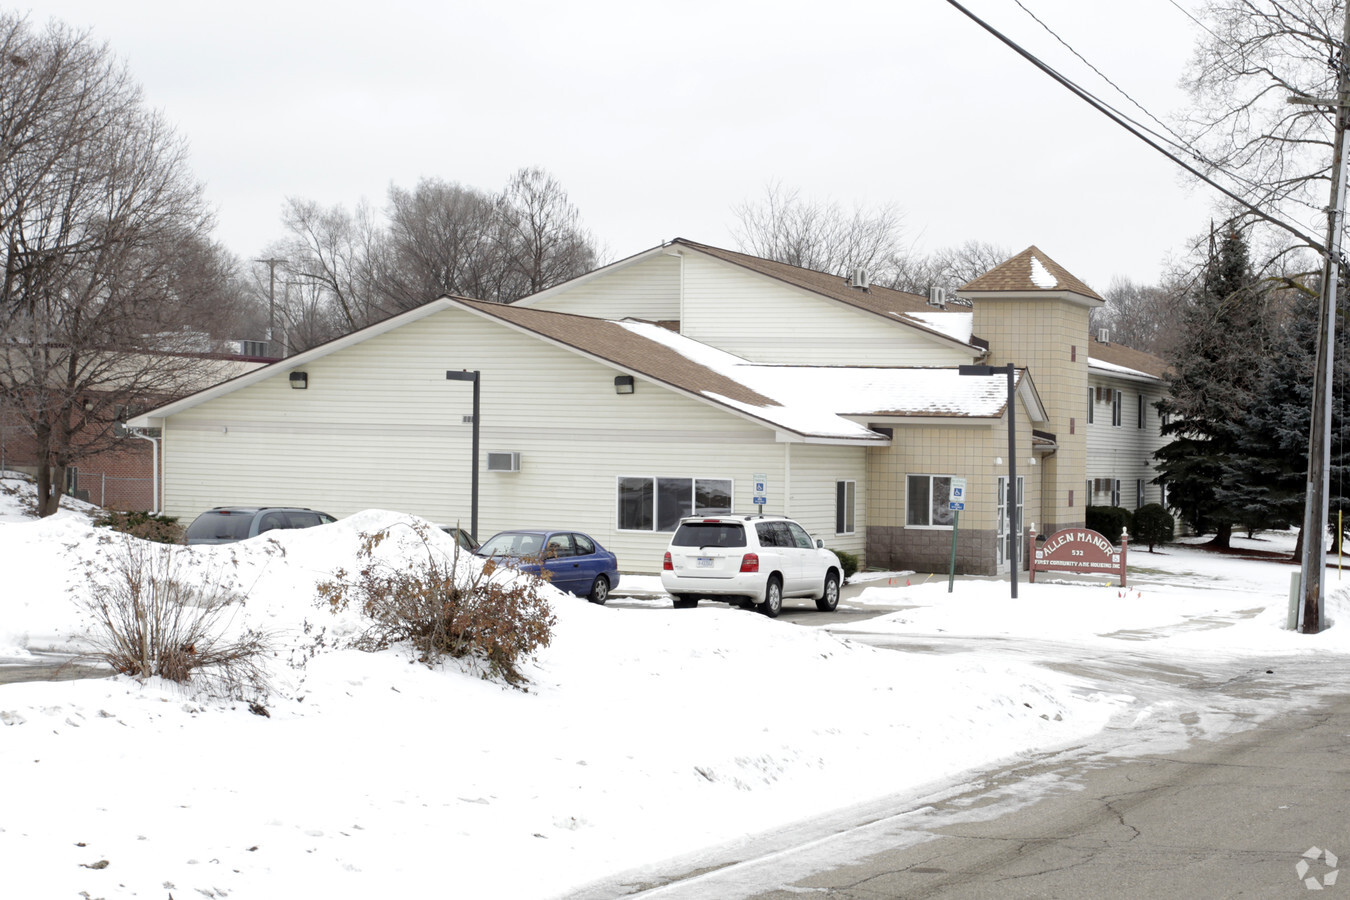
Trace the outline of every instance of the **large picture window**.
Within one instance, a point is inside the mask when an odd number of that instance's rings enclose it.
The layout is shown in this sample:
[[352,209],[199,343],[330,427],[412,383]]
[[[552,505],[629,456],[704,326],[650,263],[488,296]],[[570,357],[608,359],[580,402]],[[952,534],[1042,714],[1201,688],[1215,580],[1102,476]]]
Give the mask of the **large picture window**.
[[841,480],[837,483],[836,500],[836,534],[851,534],[855,532],[855,516],[856,482],[851,480]]
[[729,479],[679,478],[640,476],[620,476],[617,481],[617,520],[619,530],[656,531],[674,531],[681,518],[693,515],[724,515],[732,512],[733,482]]
[[951,527],[954,521],[954,513],[949,507],[949,501],[952,477],[948,475],[908,475],[907,480],[907,504],[906,525],[911,526]]

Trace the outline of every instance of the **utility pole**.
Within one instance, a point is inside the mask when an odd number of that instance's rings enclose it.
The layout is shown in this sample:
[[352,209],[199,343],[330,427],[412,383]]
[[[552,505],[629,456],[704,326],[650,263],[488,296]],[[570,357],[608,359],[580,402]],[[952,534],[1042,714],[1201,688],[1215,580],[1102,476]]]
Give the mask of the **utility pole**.
[[1347,120],[1350,115],[1350,72],[1347,68],[1347,50],[1350,46],[1350,4],[1347,3],[1341,47],[1333,56],[1337,70],[1337,95],[1331,100],[1297,97],[1292,102],[1334,107],[1335,125],[1331,178],[1331,191],[1325,259],[1322,280],[1321,303],[1309,442],[1309,458],[1301,566],[1301,589],[1302,597],[1299,631],[1304,634],[1319,634],[1324,622],[1323,585],[1325,574],[1325,551],[1323,535],[1329,512],[1329,469],[1332,410],[1331,382],[1334,365],[1335,324],[1346,189],[1345,176]]
[[274,340],[275,322],[275,272],[276,266],[286,264],[287,260],[280,258],[264,258],[255,261],[267,264],[269,268],[269,321],[267,334],[268,350],[270,355],[272,349],[272,344]]

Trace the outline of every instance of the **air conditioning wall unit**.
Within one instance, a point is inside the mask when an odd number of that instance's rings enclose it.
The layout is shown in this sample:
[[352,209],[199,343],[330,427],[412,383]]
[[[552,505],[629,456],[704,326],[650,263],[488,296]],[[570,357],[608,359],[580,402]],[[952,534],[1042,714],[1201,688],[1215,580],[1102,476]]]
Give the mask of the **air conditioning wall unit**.
[[498,472],[515,472],[520,471],[520,452],[516,451],[504,452],[491,452],[487,452],[487,470]]
[[869,289],[870,285],[870,277],[865,267],[855,267],[851,276],[850,283],[853,288],[865,290]]
[[947,292],[945,288],[937,286],[930,286],[928,294],[928,305],[941,308],[946,307],[947,299]]
[[1097,342],[1104,344],[1110,344],[1110,331],[1106,328],[1099,328],[1097,334]]

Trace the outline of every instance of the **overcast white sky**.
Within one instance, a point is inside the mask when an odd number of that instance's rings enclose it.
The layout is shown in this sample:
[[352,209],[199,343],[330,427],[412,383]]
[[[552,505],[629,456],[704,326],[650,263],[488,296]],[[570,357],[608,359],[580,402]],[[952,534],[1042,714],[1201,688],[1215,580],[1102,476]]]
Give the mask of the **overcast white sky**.
[[[353,207],[363,198],[382,207],[388,186],[431,176],[497,191],[520,166],[541,165],[560,181],[611,260],[678,236],[734,249],[732,205],[760,197],[770,179],[841,205],[895,203],[905,212],[909,240],[924,252],[974,239],[1020,251],[1032,243],[1101,292],[1118,273],[1144,282],[1156,279],[1164,259],[1207,226],[1214,193],[1184,185],[1178,169],[1050,81],[942,0],[639,3],[428,0],[236,0],[229,4],[196,4],[173,0],[45,0],[28,7],[35,22],[57,17],[105,39],[191,144],[194,170],[218,212],[220,241],[247,258],[281,235],[280,210],[287,195]],[[1199,29],[1169,0],[1021,0],[1079,51],[1158,116],[1182,107],[1187,97],[1176,87]],[[1093,77],[1011,0],[966,0],[966,4],[1073,77]]]

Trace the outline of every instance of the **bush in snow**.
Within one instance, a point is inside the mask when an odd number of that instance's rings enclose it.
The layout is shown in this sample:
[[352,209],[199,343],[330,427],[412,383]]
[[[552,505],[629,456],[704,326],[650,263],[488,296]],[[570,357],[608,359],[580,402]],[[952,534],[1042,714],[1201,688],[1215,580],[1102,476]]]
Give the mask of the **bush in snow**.
[[1123,507],[1111,506],[1088,506],[1085,511],[1085,525],[1088,529],[1096,531],[1114,543],[1119,543],[1122,531],[1131,526],[1132,513]]
[[1161,504],[1153,503],[1140,507],[1133,515],[1132,535],[1135,540],[1147,542],[1149,552],[1153,552],[1156,544],[1171,542],[1174,538],[1174,519]]
[[94,522],[95,526],[106,527],[148,541],[167,544],[178,544],[183,542],[184,530],[176,517],[139,511],[116,511],[110,510],[100,515]]
[[343,569],[318,587],[319,595],[337,613],[354,605],[372,622],[354,645],[363,650],[381,650],[400,643],[410,644],[420,661],[433,666],[448,657],[477,659],[486,665],[486,674],[516,686],[525,680],[518,666],[523,659],[550,643],[555,620],[546,598],[539,593],[544,581],[486,561],[480,567],[462,557],[456,541],[448,554],[428,540],[427,525],[405,525],[415,536],[420,560],[407,564],[400,556],[394,565],[376,558],[379,546],[390,536],[391,528],[364,535],[358,555],[364,566],[354,579]]
[[843,571],[842,575],[845,581],[856,573],[858,569],[859,560],[857,555],[840,550],[832,550],[838,558],[841,564]]
[[267,678],[259,660],[273,649],[270,635],[251,629],[229,637],[230,618],[243,604],[245,598],[214,573],[189,572],[173,548],[132,539],[126,540],[102,563],[87,563],[87,592],[83,603],[93,619],[90,634],[94,657],[106,661],[115,671],[144,678],[159,677],[184,684],[196,680],[220,696],[251,700],[267,693]]

